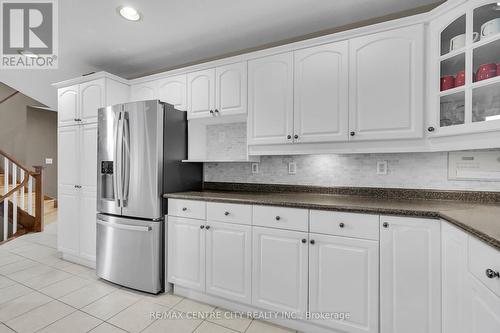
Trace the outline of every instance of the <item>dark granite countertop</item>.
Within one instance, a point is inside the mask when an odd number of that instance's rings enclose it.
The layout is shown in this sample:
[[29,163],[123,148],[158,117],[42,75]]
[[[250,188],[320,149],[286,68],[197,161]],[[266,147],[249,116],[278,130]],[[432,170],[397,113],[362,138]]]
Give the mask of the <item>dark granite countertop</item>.
[[327,194],[295,192],[280,193],[229,191],[196,191],[165,194],[164,198],[170,198],[246,204],[268,205],[298,208],[329,210],[387,215],[396,215],[435,218],[441,218],[451,223],[500,250],[500,205],[496,203],[479,203],[467,201],[447,200],[413,200],[409,199],[401,200],[389,198],[381,198],[358,195],[349,195]]

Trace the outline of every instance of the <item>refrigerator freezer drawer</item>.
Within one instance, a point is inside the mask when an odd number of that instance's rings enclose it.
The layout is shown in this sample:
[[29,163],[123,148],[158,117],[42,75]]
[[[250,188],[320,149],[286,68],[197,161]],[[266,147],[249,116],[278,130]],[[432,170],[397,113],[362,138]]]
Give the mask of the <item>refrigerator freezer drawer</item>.
[[97,214],[97,249],[96,268],[98,276],[111,282],[134,289],[156,294],[163,290],[163,257],[162,240],[164,221],[154,222]]

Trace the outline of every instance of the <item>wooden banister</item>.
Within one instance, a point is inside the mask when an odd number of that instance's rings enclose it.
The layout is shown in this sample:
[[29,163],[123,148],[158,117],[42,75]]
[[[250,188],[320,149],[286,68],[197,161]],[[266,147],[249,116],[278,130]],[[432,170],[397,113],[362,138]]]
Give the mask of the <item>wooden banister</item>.
[[13,157],[0,149],[0,155],[2,155],[14,164],[18,166],[18,167],[22,169],[26,172],[31,175],[34,175],[35,173],[24,166],[17,160]]

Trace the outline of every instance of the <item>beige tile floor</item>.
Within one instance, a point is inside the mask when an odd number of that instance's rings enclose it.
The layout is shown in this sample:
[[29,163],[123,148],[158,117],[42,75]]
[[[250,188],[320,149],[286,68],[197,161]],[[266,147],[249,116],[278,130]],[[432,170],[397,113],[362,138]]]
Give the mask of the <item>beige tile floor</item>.
[[224,310],[170,294],[166,294],[155,296],[128,290],[98,279],[94,270],[62,260],[56,248],[57,238],[57,223],[50,223],[44,232],[25,235],[0,246],[0,333],[22,332],[67,333],[91,332],[95,333],[134,332],[191,333],[233,333],[237,332],[254,333],[284,333],[293,331],[256,320],[246,318],[228,319],[217,318],[197,319],[175,319],[171,317],[155,319],[150,318],[150,312],[168,313],[180,316],[189,311],[200,311],[210,313],[223,313]]

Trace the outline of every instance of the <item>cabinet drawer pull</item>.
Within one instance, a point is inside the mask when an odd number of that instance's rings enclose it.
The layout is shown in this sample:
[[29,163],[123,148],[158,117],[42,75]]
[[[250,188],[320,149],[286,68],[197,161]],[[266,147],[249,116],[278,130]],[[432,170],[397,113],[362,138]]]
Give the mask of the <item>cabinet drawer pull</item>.
[[275,219],[277,221],[278,221],[282,218],[280,216],[276,216]]
[[500,278],[500,272],[495,271],[491,269],[486,269],[486,271],[485,272],[487,277],[491,279],[496,278]]
[[388,222],[384,222],[383,225],[384,228],[388,228],[389,224]]
[[291,135],[287,135],[287,139],[290,140],[292,138]]
[[315,240],[313,239],[314,240],[310,240],[310,244],[314,245],[315,244]]
[[207,229],[205,230],[209,230],[211,228],[208,224],[205,228]]
[[302,243],[306,243],[307,241],[305,238],[301,240]]
[[187,211],[187,209],[188,208],[184,207],[183,206],[182,211]]
[[224,214],[226,216],[228,216],[230,213],[227,211],[225,211]]
[[355,132],[353,131],[351,131],[350,134],[350,136],[355,136]]
[[294,136],[294,139],[298,139],[299,137],[296,133]]
[[204,225],[200,225],[200,229],[204,229],[206,227]]
[[428,132],[434,132],[435,128],[431,126],[432,127],[428,127]]
[[341,222],[339,225],[340,228],[344,228],[345,224]]

